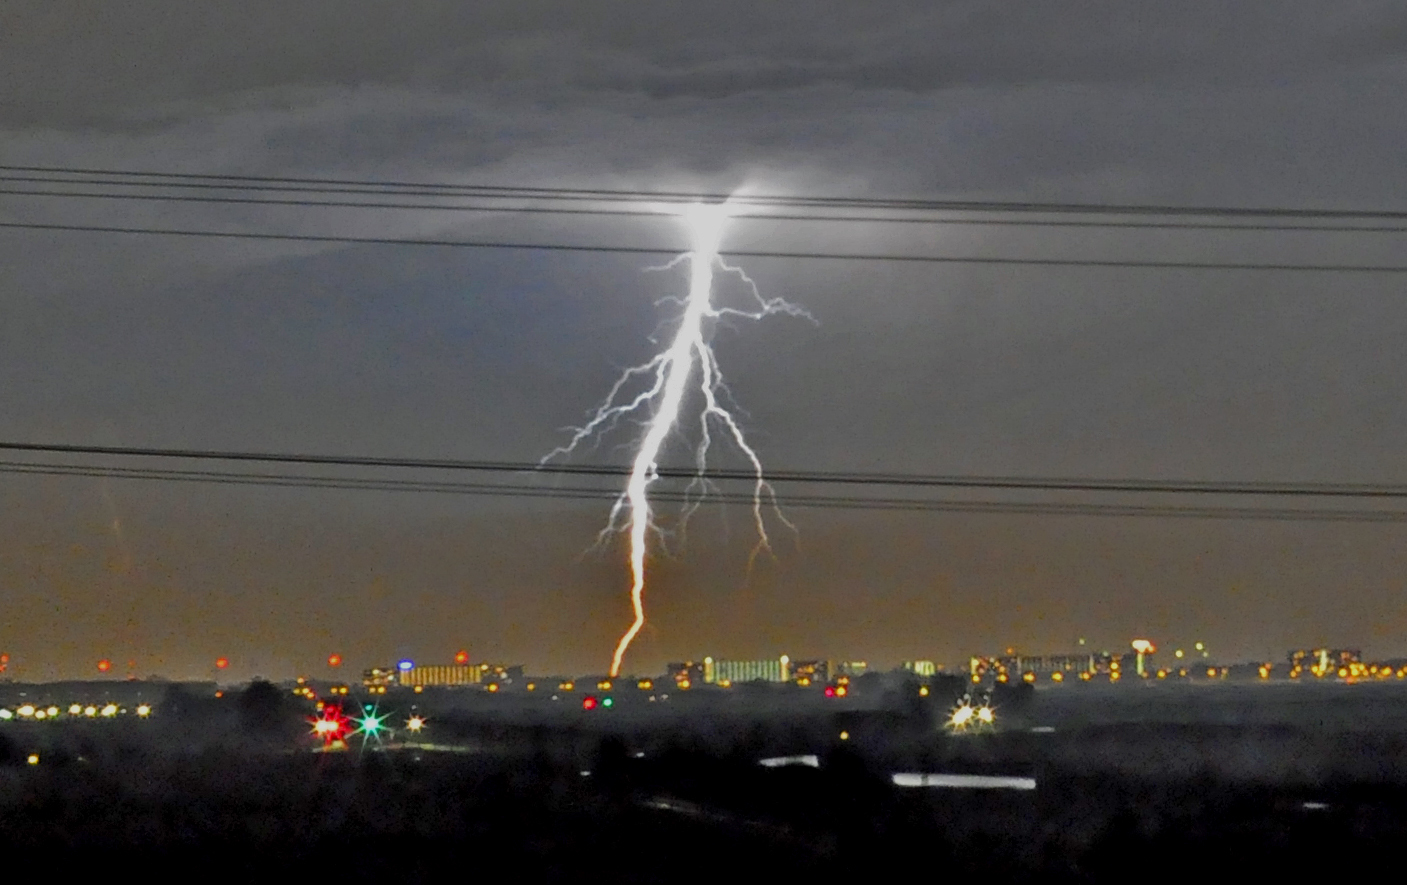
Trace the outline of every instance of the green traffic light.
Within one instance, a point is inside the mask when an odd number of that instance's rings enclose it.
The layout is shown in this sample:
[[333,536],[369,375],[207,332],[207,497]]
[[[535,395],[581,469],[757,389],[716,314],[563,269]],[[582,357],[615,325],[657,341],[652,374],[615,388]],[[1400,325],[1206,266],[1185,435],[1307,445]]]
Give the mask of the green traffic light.
[[608,708],[613,706],[613,699],[610,697],[606,697],[601,702],[603,706]]

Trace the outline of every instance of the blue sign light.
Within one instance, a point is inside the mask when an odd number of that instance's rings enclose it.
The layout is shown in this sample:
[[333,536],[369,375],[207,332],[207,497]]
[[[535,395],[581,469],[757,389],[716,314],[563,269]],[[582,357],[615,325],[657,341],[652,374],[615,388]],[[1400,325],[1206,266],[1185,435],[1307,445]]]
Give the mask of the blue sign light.
[[405,671],[411,670],[414,666],[413,661],[406,659],[401,661],[397,664],[398,670]]

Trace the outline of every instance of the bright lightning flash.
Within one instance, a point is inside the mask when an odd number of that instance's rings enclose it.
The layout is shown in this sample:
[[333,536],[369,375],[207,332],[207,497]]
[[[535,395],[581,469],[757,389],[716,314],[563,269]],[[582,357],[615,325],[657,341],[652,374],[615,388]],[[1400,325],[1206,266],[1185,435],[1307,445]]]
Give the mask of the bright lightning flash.
[[[543,459],[571,453],[584,440],[611,430],[624,416],[647,412],[644,435],[635,454],[626,488],[614,505],[601,539],[620,531],[628,535],[632,582],[630,594],[634,619],[615,647],[609,675],[618,677],[625,652],[645,623],[643,596],[646,584],[646,544],[652,530],[658,533],[649,502],[648,489],[658,478],[658,461],[662,448],[678,424],[692,378],[702,398],[699,441],[694,453],[696,472],[688,494],[706,491],[705,462],[712,441],[711,432],[721,428],[750,462],[754,478],[752,509],[758,540],[752,555],[772,550],[763,514],[764,504],[776,501],[756,452],[747,442],[735,416],[720,404],[720,394],[728,393],[710,343],[713,321],[729,316],[757,319],[777,313],[811,318],[804,310],[779,299],[763,299],[752,280],[739,268],[726,265],[718,253],[728,214],[727,205],[692,205],[681,214],[690,234],[691,249],[662,268],[671,269],[687,259],[691,276],[683,314],[668,348],[647,363],[625,370],[585,426],[575,429],[572,440]],[[712,295],[715,268],[738,275],[756,301],[750,309],[714,306]],[[622,396],[627,383],[648,378],[649,388],[633,397]],[[696,498],[685,507],[684,519],[699,505]]]

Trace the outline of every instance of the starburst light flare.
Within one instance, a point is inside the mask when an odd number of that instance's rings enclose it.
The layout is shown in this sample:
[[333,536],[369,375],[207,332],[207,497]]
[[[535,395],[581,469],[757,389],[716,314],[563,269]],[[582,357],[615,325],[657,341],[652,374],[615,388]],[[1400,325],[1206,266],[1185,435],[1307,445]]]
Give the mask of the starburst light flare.
[[[644,603],[647,543],[655,527],[648,494],[650,486],[658,479],[658,461],[662,450],[679,423],[692,378],[701,397],[699,416],[700,438],[694,452],[696,474],[687,491],[683,520],[688,518],[709,486],[705,473],[707,456],[716,430],[722,430],[749,461],[754,475],[752,513],[758,539],[748,564],[761,552],[772,550],[763,508],[776,501],[756,451],[749,445],[735,416],[720,403],[720,393],[727,394],[718,362],[710,344],[712,321],[729,316],[757,319],[777,313],[810,318],[807,312],[780,299],[764,299],[751,279],[741,269],[726,265],[718,252],[728,217],[727,204],[694,204],[680,214],[690,234],[690,249],[661,269],[671,269],[688,260],[690,273],[688,294],[682,303],[684,310],[669,346],[646,363],[624,371],[586,425],[575,429],[571,440],[542,460],[569,454],[584,441],[613,429],[624,416],[648,412],[643,421],[645,431],[637,449],[625,489],[613,505],[607,525],[598,541],[620,532],[628,535],[633,621],[616,645],[609,674],[618,677],[625,652],[646,622]],[[716,268],[738,276],[756,303],[747,309],[714,306],[712,296]],[[649,388],[631,397],[624,394],[628,384],[645,378]],[[791,528],[790,524],[777,511],[777,518]]]

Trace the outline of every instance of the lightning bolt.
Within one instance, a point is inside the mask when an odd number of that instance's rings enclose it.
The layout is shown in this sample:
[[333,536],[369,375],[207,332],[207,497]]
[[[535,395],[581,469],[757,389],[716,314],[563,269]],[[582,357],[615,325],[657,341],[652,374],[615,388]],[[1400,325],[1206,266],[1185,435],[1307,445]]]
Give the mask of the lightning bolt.
[[[727,204],[694,204],[680,214],[689,231],[691,249],[657,270],[673,269],[687,260],[690,271],[689,287],[679,324],[667,349],[655,355],[649,362],[625,370],[585,425],[573,429],[572,440],[550,453],[543,461],[572,453],[582,442],[610,431],[627,415],[648,413],[625,489],[616,500],[598,543],[620,532],[628,535],[633,621],[616,645],[609,674],[618,677],[625,653],[645,623],[646,554],[649,535],[659,533],[650,505],[649,488],[659,478],[658,461],[662,450],[679,421],[692,378],[702,398],[699,414],[700,438],[694,452],[695,473],[687,491],[682,524],[698,506],[710,486],[706,476],[707,455],[713,443],[713,430],[722,430],[749,461],[753,475],[752,514],[758,540],[749,559],[749,567],[759,553],[772,551],[763,509],[770,503],[780,521],[794,529],[776,507],[775,495],[764,474],[760,458],[747,441],[736,417],[719,402],[728,391],[709,340],[713,322],[727,315],[757,320],[776,313],[813,319],[808,312],[781,299],[764,299],[748,274],[723,262],[718,251],[729,214]],[[747,309],[714,306],[712,296],[715,269],[739,277],[754,300]],[[627,386],[644,378],[649,387],[633,396],[626,395]]]

